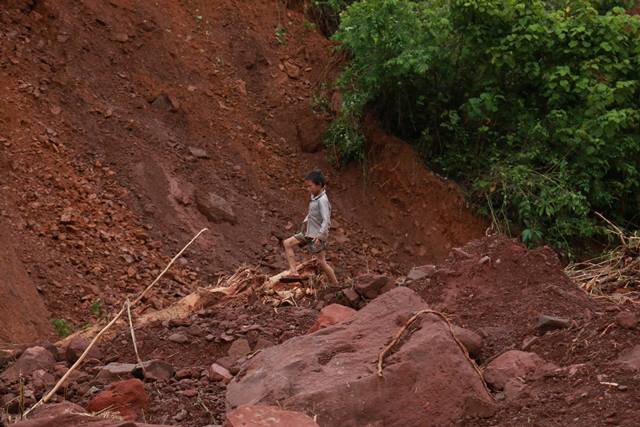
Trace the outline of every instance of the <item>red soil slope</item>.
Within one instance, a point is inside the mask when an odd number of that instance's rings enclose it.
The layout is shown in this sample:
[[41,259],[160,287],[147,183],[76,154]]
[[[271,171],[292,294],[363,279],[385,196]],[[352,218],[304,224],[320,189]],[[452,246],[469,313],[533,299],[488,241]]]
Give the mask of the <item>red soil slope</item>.
[[[5,222],[16,231],[15,248],[54,318],[68,318],[76,326],[91,321],[99,305],[102,312],[138,290],[194,232],[205,226],[211,229],[181,261],[178,271],[148,303],[159,308],[195,287],[215,281],[218,274],[249,262],[274,271],[284,266],[277,238],[295,231],[307,205],[300,178],[307,170],[317,166],[327,171],[336,220],[332,258],[343,281],[361,270],[397,270],[414,263],[437,261],[454,245],[480,235],[484,227],[466,211],[457,190],[426,172],[409,147],[376,133],[374,139],[385,141],[366,178],[356,166],[344,172],[331,168],[322,152],[306,153],[319,148],[328,117],[313,113],[310,106],[322,83],[337,72],[331,57],[331,43],[306,23],[302,14],[266,0],[247,2],[190,0],[156,3],[140,0],[60,2],[47,0],[4,0],[0,5],[0,97],[4,102],[0,114],[0,160],[3,167],[0,202]],[[238,223],[211,223],[197,208],[194,195],[211,192],[225,199],[233,210]],[[275,30],[280,26],[287,29],[279,39]]]

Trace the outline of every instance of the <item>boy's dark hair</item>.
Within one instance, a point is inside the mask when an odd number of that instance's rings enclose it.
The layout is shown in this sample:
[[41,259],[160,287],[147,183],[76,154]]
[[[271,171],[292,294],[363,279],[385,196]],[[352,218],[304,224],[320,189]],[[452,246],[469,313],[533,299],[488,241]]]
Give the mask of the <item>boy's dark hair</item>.
[[306,175],[304,179],[312,182],[317,185],[322,185],[320,186],[324,187],[326,183],[326,180],[324,176],[320,170],[313,170]]

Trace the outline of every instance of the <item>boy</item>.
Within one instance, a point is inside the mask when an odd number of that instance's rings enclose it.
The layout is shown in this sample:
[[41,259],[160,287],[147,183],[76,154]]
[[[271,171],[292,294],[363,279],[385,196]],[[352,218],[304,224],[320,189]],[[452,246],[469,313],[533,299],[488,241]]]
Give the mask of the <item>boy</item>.
[[288,275],[294,277],[298,276],[294,251],[294,247],[307,247],[310,253],[315,254],[317,261],[333,287],[339,287],[337,279],[333,269],[326,261],[326,250],[328,235],[330,227],[331,206],[325,190],[325,184],[326,180],[321,171],[315,169],[304,178],[304,182],[311,196],[308,213],[303,223],[302,231],[287,239],[283,242],[284,246],[285,254],[289,266]]

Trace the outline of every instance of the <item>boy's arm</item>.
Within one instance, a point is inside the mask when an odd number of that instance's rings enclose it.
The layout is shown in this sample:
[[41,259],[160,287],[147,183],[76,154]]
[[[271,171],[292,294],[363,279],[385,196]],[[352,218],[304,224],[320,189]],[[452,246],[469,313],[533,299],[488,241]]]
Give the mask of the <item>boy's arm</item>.
[[327,240],[329,231],[330,223],[330,216],[331,214],[328,200],[324,197],[324,198],[320,199],[320,203],[319,205],[322,218],[322,222],[319,233],[318,238],[322,240]]

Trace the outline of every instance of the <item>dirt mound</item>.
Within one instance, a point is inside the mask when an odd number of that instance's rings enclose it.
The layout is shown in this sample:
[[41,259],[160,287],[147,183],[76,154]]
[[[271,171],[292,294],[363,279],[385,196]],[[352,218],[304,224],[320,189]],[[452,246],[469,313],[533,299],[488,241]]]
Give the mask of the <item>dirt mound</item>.
[[403,287],[392,290],[377,298],[346,321],[305,336],[292,339],[283,344],[265,350],[247,362],[228,388],[227,399],[232,407],[244,404],[275,404],[316,415],[321,426],[359,426],[379,423],[391,426],[444,425],[463,417],[476,417],[491,412],[491,400],[482,385],[482,381],[455,341],[446,323],[435,317],[426,314],[417,330],[407,337],[386,360],[383,379],[376,374],[376,362],[380,351],[392,338],[411,314],[426,307],[424,303],[413,291]]
[[483,358],[489,358],[507,348],[520,348],[525,340],[540,333],[536,327],[542,315],[555,316],[568,320],[570,325],[580,323],[592,316],[595,305],[589,297],[567,278],[555,252],[547,246],[531,250],[516,241],[503,236],[497,236],[474,241],[460,248],[455,248],[447,259],[424,278],[407,284],[414,289],[433,307],[449,313],[458,324],[473,329],[485,336]]
[[606,301],[593,300],[566,277],[557,255],[548,247],[529,250],[519,243],[505,237],[492,237],[471,242],[460,248],[454,248],[448,258],[440,264],[419,270],[421,278],[409,283],[430,305],[447,313],[455,322],[483,335],[483,348],[477,358],[483,365],[486,374],[493,375],[494,367],[513,354],[525,354],[527,358],[557,368],[545,369],[543,373],[526,372],[526,365],[519,362],[502,368],[506,373],[517,367],[524,370],[507,381],[492,385],[499,404],[497,414],[487,420],[477,420],[473,425],[525,425],[536,419],[537,425],[634,425],[640,412],[629,403],[639,398],[640,384],[636,372],[627,370],[619,361],[632,354],[637,337],[637,324],[626,320],[637,316],[639,310],[632,306],[624,308]]

